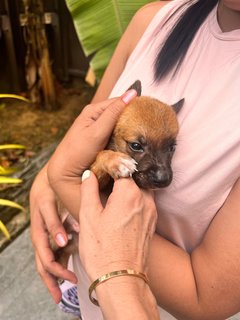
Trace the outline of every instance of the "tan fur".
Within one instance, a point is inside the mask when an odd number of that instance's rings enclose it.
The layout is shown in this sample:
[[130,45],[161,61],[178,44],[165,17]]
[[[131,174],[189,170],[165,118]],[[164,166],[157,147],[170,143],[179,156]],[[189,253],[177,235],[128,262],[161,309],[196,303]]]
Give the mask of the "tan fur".
[[127,106],[121,115],[117,123],[112,136],[111,142],[107,149],[111,148],[119,152],[117,154],[110,150],[105,150],[99,153],[94,163],[91,167],[91,169],[99,179],[100,185],[100,189],[103,189],[109,183],[110,176],[114,179],[120,176],[116,173],[116,169],[119,165],[121,157],[126,158],[126,154],[129,159],[133,156],[129,154],[127,141],[136,141],[142,136],[148,143],[156,148],[160,147],[162,142],[169,138],[175,139],[179,130],[176,114],[172,107],[163,103],[156,99],[143,96],[141,97],[137,97]]
[[172,108],[172,107],[165,104],[156,99],[148,97],[143,96],[141,97],[136,97],[125,109],[116,125],[113,135],[115,136],[115,140],[117,144],[121,142],[119,141],[123,138],[130,141],[133,140],[141,134],[150,141],[155,142],[159,142],[168,137],[176,137],[178,130],[178,124],[176,114]]

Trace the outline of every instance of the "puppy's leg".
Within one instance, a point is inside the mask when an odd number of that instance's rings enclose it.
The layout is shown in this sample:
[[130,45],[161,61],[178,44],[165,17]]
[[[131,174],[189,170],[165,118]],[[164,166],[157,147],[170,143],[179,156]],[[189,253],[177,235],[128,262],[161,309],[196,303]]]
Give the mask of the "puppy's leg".
[[129,156],[123,153],[110,150],[104,150],[99,153],[95,161],[91,167],[91,169],[97,177],[99,181],[100,189],[104,189],[110,181],[111,178],[116,179],[123,177],[128,177],[132,175],[136,169],[137,162]]

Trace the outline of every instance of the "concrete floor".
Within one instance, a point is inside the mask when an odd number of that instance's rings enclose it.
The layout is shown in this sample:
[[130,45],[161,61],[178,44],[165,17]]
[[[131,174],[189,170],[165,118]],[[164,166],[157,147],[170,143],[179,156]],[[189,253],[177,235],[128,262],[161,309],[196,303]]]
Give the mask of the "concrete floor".
[[17,239],[0,254],[0,320],[73,320],[74,318],[60,311],[51,298],[47,290],[42,283],[36,271],[35,266],[34,257],[31,244],[29,237],[29,231],[28,229],[23,233]]
[[[50,296],[47,290],[42,283],[36,271],[35,267],[34,256],[29,235],[29,230],[27,229],[9,246],[0,254],[0,319],[3,320],[77,320],[75,318],[59,311]],[[229,319],[233,320],[240,320],[240,312]]]

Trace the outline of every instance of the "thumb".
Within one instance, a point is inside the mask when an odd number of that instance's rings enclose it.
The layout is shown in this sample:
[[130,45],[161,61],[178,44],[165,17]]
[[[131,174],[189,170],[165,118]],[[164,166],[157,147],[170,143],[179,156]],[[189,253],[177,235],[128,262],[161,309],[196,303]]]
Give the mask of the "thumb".
[[110,135],[120,115],[123,111],[126,105],[130,103],[137,95],[137,94],[136,90],[132,89],[126,92],[119,98],[118,98],[111,103],[110,104],[102,114],[99,118],[97,122],[95,124],[99,126],[101,128],[101,132],[105,135]]
[[99,185],[96,177],[92,171],[88,170],[83,171],[81,189],[80,201],[80,205],[79,222],[82,214],[85,214],[85,212],[94,214],[98,209],[102,210],[103,208],[101,202],[99,191]]

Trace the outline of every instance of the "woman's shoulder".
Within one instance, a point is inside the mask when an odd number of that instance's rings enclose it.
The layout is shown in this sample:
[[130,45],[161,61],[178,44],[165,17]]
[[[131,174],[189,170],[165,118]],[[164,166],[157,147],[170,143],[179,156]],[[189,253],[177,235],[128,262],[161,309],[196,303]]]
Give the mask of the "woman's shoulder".
[[144,11],[149,13],[153,12],[153,14],[155,13],[165,5],[168,3],[174,1],[172,0],[164,0],[162,1],[158,1],[150,2],[142,6],[137,12],[139,13]]
[[158,1],[149,3],[140,8],[135,14],[132,19],[127,29],[127,31],[125,35],[125,38],[129,38],[129,48],[128,53],[130,54],[135,47],[156,14],[167,4],[173,0],[169,1]]
[[171,1],[159,1],[151,2],[145,5],[138,10],[134,16],[132,22],[138,25],[138,27],[143,33],[153,18],[161,8],[162,8],[167,4],[173,0],[169,0]]

